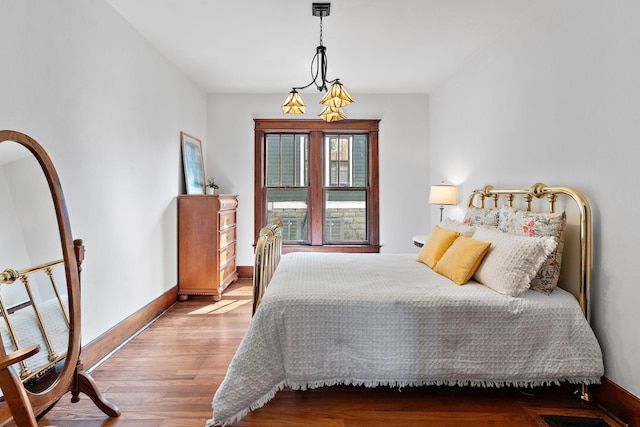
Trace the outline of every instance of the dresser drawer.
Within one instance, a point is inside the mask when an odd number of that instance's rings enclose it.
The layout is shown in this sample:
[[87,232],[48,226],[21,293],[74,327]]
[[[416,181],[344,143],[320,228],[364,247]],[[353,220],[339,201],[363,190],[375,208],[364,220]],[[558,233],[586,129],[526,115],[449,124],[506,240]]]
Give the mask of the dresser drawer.
[[237,198],[234,196],[219,196],[219,200],[220,208],[221,211],[235,209],[237,206]]
[[229,276],[234,275],[236,271],[236,262],[235,258],[231,258],[229,262],[220,269],[219,274],[220,279],[220,283],[225,283],[225,282]]
[[219,257],[219,262],[221,266],[225,264],[226,262],[234,257],[236,252],[236,246],[235,244],[231,244],[226,247],[225,248],[220,250]]
[[219,221],[220,229],[224,229],[234,225],[236,224],[236,211],[235,210],[233,211],[220,212],[219,215]]
[[229,244],[235,242],[236,238],[236,227],[234,226],[228,229],[220,231],[218,243],[219,243],[218,247],[219,249],[223,248]]

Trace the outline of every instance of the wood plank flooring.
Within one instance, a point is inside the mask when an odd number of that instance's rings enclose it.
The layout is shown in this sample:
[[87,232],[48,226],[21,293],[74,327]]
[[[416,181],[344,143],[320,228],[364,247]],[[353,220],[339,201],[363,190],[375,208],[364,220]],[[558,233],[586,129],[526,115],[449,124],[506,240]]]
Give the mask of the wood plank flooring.
[[[70,404],[70,394],[65,395],[56,406],[38,422],[38,426],[77,427],[129,426],[134,427],[203,427],[212,414],[211,400],[250,322],[251,302],[251,281],[240,280],[226,290],[221,301],[214,304],[210,297],[190,297],[188,301],[178,303],[92,372],[93,377],[107,399],[119,406],[122,412],[120,418],[110,418],[100,412],[85,395],[78,403]],[[299,392],[284,390],[262,408],[252,412],[234,426],[321,426],[325,427],[384,426],[441,426],[445,427],[522,426],[549,427],[538,415],[552,414],[602,418],[612,427],[620,426],[595,405],[582,402],[563,387],[540,388],[532,397],[513,389],[492,389],[441,387],[405,388],[401,390],[386,388],[369,389],[343,386]]]

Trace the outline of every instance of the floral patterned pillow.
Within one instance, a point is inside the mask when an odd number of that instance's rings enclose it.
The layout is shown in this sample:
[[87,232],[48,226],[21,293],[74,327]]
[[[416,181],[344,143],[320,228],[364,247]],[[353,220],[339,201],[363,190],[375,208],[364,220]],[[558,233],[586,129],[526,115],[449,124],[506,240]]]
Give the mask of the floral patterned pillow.
[[557,243],[557,247],[547,258],[536,275],[531,282],[530,288],[537,291],[545,293],[551,293],[557,285],[560,272],[564,242],[564,231],[566,220],[566,213],[563,211],[559,213],[547,213],[531,212],[506,206],[499,210],[499,215],[498,230],[512,234],[533,237],[552,237]]
[[467,210],[463,219],[463,223],[468,225],[477,227],[479,226],[494,227],[498,227],[498,215],[500,210],[495,208],[493,209],[474,207],[476,206],[470,206]]

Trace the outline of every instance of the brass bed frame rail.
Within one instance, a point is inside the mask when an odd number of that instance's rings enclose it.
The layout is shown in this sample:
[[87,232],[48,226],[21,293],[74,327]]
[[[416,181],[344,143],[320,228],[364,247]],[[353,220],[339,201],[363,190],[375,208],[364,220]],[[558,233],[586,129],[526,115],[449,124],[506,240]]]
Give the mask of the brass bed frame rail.
[[[64,260],[60,259],[28,268],[23,270],[18,270],[7,268],[0,275],[0,284],[10,285],[19,280],[24,286],[28,296],[28,301],[22,304],[19,309],[13,310],[6,307],[0,294],[0,315],[3,317],[11,343],[14,347],[14,351],[18,351],[25,347],[19,341],[18,336],[12,323],[11,314],[27,307],[32,307],[37,327],[42,337],[48,352],[48,363],[40,367],[35,371],[30,370],[27,366],[25,360],[19,361],[20,369],[20,377],[23,382],[27,381],[38,376],[66,357],[66,353],[58,354],[54,348],[53,344],[48,332],[47,327],[43,319],[41,311],[32,291],[30,283],[30,277],[36,273],[40,272],[44,272],[48,278],[53,290],[58,303],[59,308],[66,323],[67,329],[69,329],[69,315],[57,287],[54,276],[53,271],[55,267],[64,265]],[[34,343],[27,343],[27,347]]]
[[281,258],[282,250],[282,228],[283,224],[280,220],[276,220],[271,224],[266,226],[261,229],[255,247],[255,254],[253,282],[253,314],[256,310]]

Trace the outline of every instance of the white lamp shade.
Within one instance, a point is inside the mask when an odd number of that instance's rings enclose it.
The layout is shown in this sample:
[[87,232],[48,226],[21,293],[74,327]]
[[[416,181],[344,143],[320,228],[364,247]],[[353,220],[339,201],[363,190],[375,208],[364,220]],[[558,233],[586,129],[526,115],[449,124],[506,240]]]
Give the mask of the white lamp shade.
[[429,204],[447,205],[457,205],[457,197],[456,186],[452,185],[440,184],[438,185],[432,185],[430,189]]

